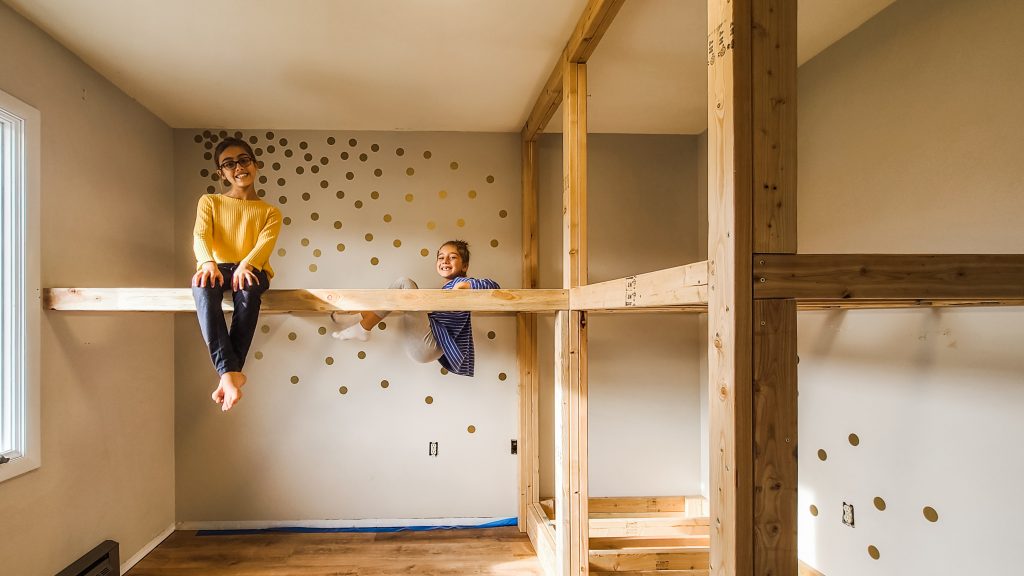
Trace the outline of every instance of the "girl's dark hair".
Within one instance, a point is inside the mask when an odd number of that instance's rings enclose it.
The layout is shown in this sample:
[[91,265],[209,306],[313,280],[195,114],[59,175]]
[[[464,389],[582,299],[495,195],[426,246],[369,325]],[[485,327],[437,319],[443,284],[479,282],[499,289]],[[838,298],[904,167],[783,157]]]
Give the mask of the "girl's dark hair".
[[216,168],[219,169],[221,154],[229,147],[236,146],[244,148],[249,155],[255,162],[256,156],[248,143],[241,139],[233,137],[225,137],[216,147],[213,156],[213,160]]
[[451,245],[456,249],[463,261],[464,265],[468,266],[470,259],[469,243],[462,240],[449,240],[442,244],[441,247]]

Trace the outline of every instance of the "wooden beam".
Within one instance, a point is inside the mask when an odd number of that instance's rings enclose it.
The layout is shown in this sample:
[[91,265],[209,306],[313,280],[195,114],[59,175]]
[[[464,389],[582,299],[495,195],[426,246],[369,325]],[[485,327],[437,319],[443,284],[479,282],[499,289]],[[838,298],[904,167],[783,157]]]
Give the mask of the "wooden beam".
[[798,311],[866,309],[929,308],[964,307],[987,307],[1024,306],[1024,299],[945,299],[941,300],[931,299],[908,299],[886,300],[862,299],[853,300],[841,299],[825,299],[821,300],[811,299],[802,299],[798,301]]
[[753,280],[755,298],[788,298],[809,299],[819,302],[834,300],[850,301],[861,300],[906,300],[1017,301],[1024,300],[1024,255],[1016,254],[910,255],[885,254],[757,254],[754,261]]
[[585,63],[593,53],[601,39],[626,0],[589,0],[564,48],[547,79],[533,107],[522,132],[524,141],[534,140],[544,129],[557,110],[562,99],[563,79],[563,62]]
[[553,528],[548,524],[548,519],[539,503],[533,503],[528,507],[527,518],[528,534],[541,565],[547,576],[557,576],[554,538]]
[[[509,289],[493,290],[445,290],[433,289],[411,290],[385,289],[288,289],[280,290],[270,289],[263,296],[262,311],[287,313],[378,310],[407,311],[472,311],[509,313],[514,312],[549,312],[568,309],[568,290],[550,290]],[[44,290],[44,307],[51,310],[80,311],[154,312],[196,312],[191,289],[185,288],[51,288]],[[225,301],[225,310],[231,310],[230,302]]]
[[[588,543],[587,388],[587,343],[586,312],[567,311],[556,314],[555,338],[556,352],[556,478],[556,547],[559,573],[565,576],[586,575],[588,570]],[[587,283],[587,148],[586,65],[565,61],[563,77],[563,112],[564,116],[563,149],[563,287],[567,289]]]
[[689,517],[683,514],[666,515],[636,514],[630,514],[611,517],[592,517],[589,521],[589,530],[591,538],[620,538],[624,537],[635,538],[645,537],[650,538],[664,538],[690,536],[707,536],[709,532],[709,517]]
[[707,570],[709,559],[709,549],[703,545],[693,547],[661,548],[617,550],[592,550],[589,555],[591,571],[612,571],[617,572],[643,570]]
[[696,263],[604,282],[570,288],[570,307],[574,310],[612,310],[630,308],[650,308],[674,306],[693,306],[706,309],[707,299],[707,261]]
[[658,538],[644,537],[632,538],[628,537],[608,538],[590,538],[590,550],[610,549],[651,548],[709,546],[710,542],[709,535],[690,535]]
[[[520,491],[518,523],[521,531],[526,531],[528,507],[539,500],[539,384],[537,358],[537,318],[535,314],[521,313],[517,315],[517,357],[519,365],[519,405],[520,411],[518,456],[519,460],[519,487]],[[538,285],[538,200],[539,178],[537,160],[537,142],[532,140],[522,140],[522,245],[523,249],[522,284],[523,289],[536,289]]]

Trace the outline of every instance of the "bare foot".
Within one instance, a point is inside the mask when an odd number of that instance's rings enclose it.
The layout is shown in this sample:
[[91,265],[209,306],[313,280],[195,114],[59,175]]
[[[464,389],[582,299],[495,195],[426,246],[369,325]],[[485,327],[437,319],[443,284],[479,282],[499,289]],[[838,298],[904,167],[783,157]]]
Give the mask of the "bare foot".
[[241,387],[246,383],[247,379],[243,373],[239,372],[227,372],[221,376],[218,387],[212,395],[214,402],[221,404],[222,410],[226,412],[232,408],[242,397]]

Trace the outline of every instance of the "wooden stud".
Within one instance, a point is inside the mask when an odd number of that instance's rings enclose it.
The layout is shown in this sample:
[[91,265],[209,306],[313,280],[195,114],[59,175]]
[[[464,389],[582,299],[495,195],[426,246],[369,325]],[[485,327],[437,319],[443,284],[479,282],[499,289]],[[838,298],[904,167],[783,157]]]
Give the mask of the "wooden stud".
[[[519,461],[519,482],[520,494],[518,524],[521,531],[526,531],[528,507],[539,500],[539,421],[538,417],[539,389],[537,358],[537,318],[535,314],[519,313],[517,317],[517,354],[520,375],[519,386],[519,402],[520,412],[518,457]],[[523,260],[522,288],[536,290],[538,283],[538,200],[539,178],[537,167],[537,141],[523,139],[522,144],[522,225]]]
[[870,254],[756,254],[754,260],[753,281],[755,298],[789,298],[810,299],[820,302],[831,300],[855,301],[860,300],[924,300],[1015,301],[1024,300],[1024,255],[1001,254],[926,255]]
[[[276,290],[272,289],[263,294],[262,312],[312,312],[385,310],[402,311],[459,311],[502,312],[549,312],[568,309],[568,290],[549,290],[511,289],[489,290],[448,290],[432,289],[410,290],[384,289],[296,289]],[[195,307],[191,290],[187,288],[53,288],[44,290],[44,307],[51,310],[157,312],[195,312]],[[224,303],[225,310],[231,310],[230,301]]]
[[707,303],[707,261],[696,263],[609,281],[570,288],[570,307],[574,310],[613,310],[633,308],[645,308],[673,306],[695,306],[704,309]]
[[750,282],[752,244],[751,155],[750,82],[751,0],[709,0],[708,5],[708,185],[709,229],[708,244],[709,406],[711,538],[710,569],[715,576],[750,576],[753,572],[752,464],[753,460],[751,423],[752,301]]

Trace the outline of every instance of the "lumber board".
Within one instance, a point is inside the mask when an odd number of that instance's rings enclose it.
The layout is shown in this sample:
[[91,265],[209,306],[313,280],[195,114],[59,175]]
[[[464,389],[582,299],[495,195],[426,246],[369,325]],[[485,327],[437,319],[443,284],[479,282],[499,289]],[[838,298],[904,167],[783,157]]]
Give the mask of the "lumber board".
[[642,537],[655,538],[663,538],[693,536],[708,536],[710,523],[708,517],[687,517],[683,515],[673,515],[656,517],[650,516],[628,515],[616,517],[591,518],[589,522],[589,532],[591,538],[638,538]]
[[556,557],[553,527],[549,524],[547,516],[539,503],[533,503],[528,507],[527,518],[527,532],[542,567],[547,576],[557,576],[556,565]]
[[708,297],[707,290],[707,261],[695,263],[651,272],[603,282],[570,288],[570,307],[574,310],[597,310],[608,311],[633,308],[663,308],[677,306],[701,309],[706,309]]
[[590,550],[609,549],[652,548],[710,546],[710,537],[706,534],[702,535],[688,535],[669,537],[637,537],[633,538],[627,537],[598,538],[590,537]]
[[753,574],[751,382],[752,356],[752,291],[750,278],[752,246],[752,203],[751,40],[751,0],[708,0],[708,193],[709,227],[708,245],[709,409],[711,542],[710,569],[715,576],[747,576]]
[[[261,311],[286,313],[377,310],[408,311],[547,312],[568,309],[568,290],[507,289],[493,290],[445,290],[433,289],[411,290],[387,289],[272,289],[264,293]],[[52,288],[44,290],[44,307],[51,310],[80,311],[156,312],[196,312],[191,288]],[[231,310],[230,294],[226,294],[225,309]]]
[[671,512],[682,513],[686,511],[687,497],[683,496],[659,496],[655,497],[589,497],[589,511],[592,517],[598,513],[613,513],[617,512],[624,513],[649,512]]
[[523,139],[528,141],[536,139],[556,112],[562,100],[564,62],[585,63],[591,56],[623,4],[626,0],[589,0],[547,79],[529,115],[522,132]]
[[[517,356],[519,372],[519,409],[520,413],[518,458],[520,490],[518,524],[521,532],[526,530],[527,509],[530,504],[539,501],[539,388],[537,345],[537,318],[535,314],[519,313],[517,317]],[[522,184],[522,288],[537,289],[539,276],[538,268],[539,248],[538,200],[539,180],[537,149],[537,141],[524,139],[521,144]]]
[[710,572],[707,568],[698,570],[640,570],[618,571],[590,571],[591,576],[709,576]]
[[753,281],[755,298],[796,298],[822,302],[830,300],[846,302],[860,300],[891,301],[905,300],[920,301],[1000,302],[1017,303],[1024,299],[1024,254],[1007,254],[756,254],[754,258]]
[[589,556],[591,570],[599,571],[672,570],[699,570],[708,568],[709,556],[709,549],[703,545],[693,547],[661,548],[619,550],[591,550]]
[[753,400],[754,488],[754,548],[755,574],[795,574],[797,570],[797,491],[798,485],[797,447],[798,437],[797,402],[797,313],[795,300],[757,300],[754,305],[754,396]]

